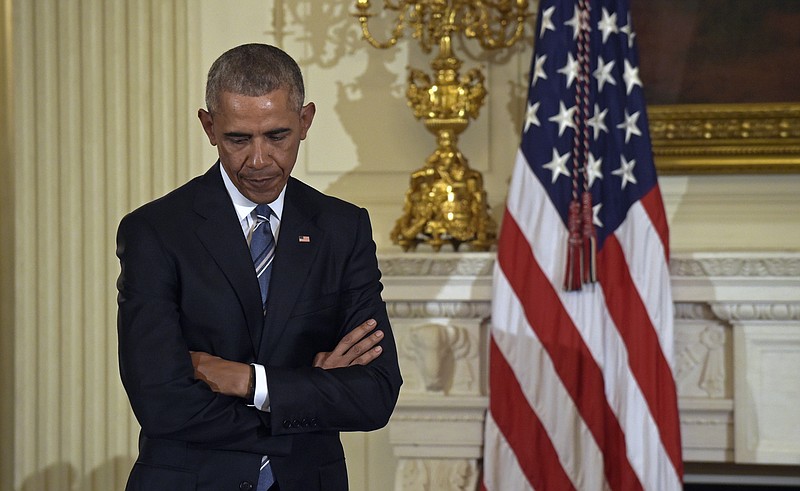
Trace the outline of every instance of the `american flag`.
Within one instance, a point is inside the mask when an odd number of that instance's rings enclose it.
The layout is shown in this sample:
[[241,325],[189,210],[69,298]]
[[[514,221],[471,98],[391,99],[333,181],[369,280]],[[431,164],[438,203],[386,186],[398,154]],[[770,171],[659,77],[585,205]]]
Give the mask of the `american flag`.
[[673,347],[672,301],[668,268],[668,227],[653,162],[633,28],[626,0],[541,0],[530,77],[527,111],[501,229],[495,272],[490,353],[489,408],[485,429],[483,487],[490,491],[586,489],[591,490],[681,490],[683,472],[676,388],[671,367]]

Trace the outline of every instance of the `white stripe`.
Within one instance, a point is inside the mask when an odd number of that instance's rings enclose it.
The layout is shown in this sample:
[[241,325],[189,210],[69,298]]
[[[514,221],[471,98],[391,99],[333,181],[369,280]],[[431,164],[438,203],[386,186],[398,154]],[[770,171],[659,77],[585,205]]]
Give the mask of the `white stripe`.
[[[516,163],[510,184],[507,207],[530,243],[534,243],[533,238],[537,238],[535,254],[540,267],[548,278],[554,278],[563,279],[566,266],[566,257],[565,253],[568,234],[559,214],[555,210],[545,190],[536,176],[531,170],[524,155],[520,149],[517,153]],[[562,289],[559,283],[558,289]]]
[[524,491],[533,489],[521,469],[515,455],[497,426],[490,412],[487,412],[486,418],[484,442],[483,481],[488,491],[503,491],[507,490]]
[[[660,346],[669,364],[671,364],[673,336],[672,314],[673,310],[668,267],[666,263],[662,243],[641,203],[637,203],[630,211],[627,217],[615,233],[619,241],[634,284],[645,307],[658,337]],[[679,477],[657,431],[640,432],[634,430],[643,418],[653,429],[658,430],[647,405],[641,407],[634,407],[645,414],[634,415],[621,422],[624,428],[632,428],[625,433],[629,448],[638,448],[638,454],[629,451],[630,458],[641,460],[640,466],[644,473],[642,479],[646,489],[682,489]]]
[[604,456],[583,420],[569,393],[563,385],[549,355],[528,323],[518,298],[498,266],[495,273],[493,308],[493,335],[496,343],[515,375],[529,404],[534,411],[547,432],[563,467],[576,489],[604,489],[605,480],[603,462]]
[[665,253],[661,239],[642,204],[638,201],[630,210],[628,216],[615,233],[621,246],[634,283],[645,306],[659,338],[661,350],[672,367],[673,361],[673,307],[671,289],[663,287],[670,284],[669,270],[665,258]]
[[[580,292],[565,292],[562,287],[565,264],[567,230],[539,181],[529,168],[522,153],[518,152],[517,162],[509,193],[507,210],[515,219],[531,245],[538,262],[582,336],[590,352],[603,373],[607,399],[625,434],[628,457],[634,470],[641,480],[646,489],[665,489],[666,484],[678,481],[673,469],[673,479],[655,481],[651,468],[663,469],[670,460],[661,444],[655,445],[650,442],[661,442],[657,427],[650,413],[645,399],[629,368],[626,348],[607,310],[602,289],[599,285],[587,288]],[[648,454],[653,449],[656,456]],[[648,445],[647,454],[643,445]]]
[[268,253],[265,257],[256,267],[257,276],[260,277],[263,272],[267,269],[273,260],[275,256],[275,247],[273,247]]

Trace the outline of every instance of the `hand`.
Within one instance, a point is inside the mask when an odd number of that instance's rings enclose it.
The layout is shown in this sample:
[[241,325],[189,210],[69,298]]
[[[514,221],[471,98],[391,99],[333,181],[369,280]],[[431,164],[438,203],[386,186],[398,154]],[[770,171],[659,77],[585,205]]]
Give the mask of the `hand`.
[[250,365],[231,361],[203,352],[190,351],[194,372],[195,379],[204,381],[214,392],[226,395],[244,398],[249,396],[248,392],[252,370]]
[[383,337],[383,332],[379,330],[373,331],[378,323],[373,319],[369,319],[346,335],[331,352],[320,352],[315,356],[313,366],[325,369],[340,368],[355,365],[366,365],[378,357],[382,351],[381,346],[376,346]]

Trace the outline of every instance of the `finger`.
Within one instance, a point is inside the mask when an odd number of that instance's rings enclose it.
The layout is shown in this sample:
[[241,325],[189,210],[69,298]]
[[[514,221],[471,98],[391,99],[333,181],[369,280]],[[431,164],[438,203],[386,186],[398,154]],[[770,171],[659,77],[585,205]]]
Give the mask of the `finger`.
[[349,350],[344,357],[349,358],[348,363],[352,363],[352,361],[366,353],[378,344],[383,337],[383,331],[378,330],[363,339]]
[[315,355],[313,363],[313,366],[316,367],[324,368],[324,365],[327,358],[330,354],[330,352],[320,352]]
[[203,353],[202,352],[198,352],[190,351],[190,355],[192,364],[195,369],[197,369],[198,365],[200,364]]
[[353,360],[350,365],[367,365],[375,359],[382,353],[382,349],[380,346],[376,346],[360,356]]
[[369,319],[344,336],[334,349],[332,352],[334,355],[341,356],[348,352],[351,348],[371,332],[377,324],[374,319]]

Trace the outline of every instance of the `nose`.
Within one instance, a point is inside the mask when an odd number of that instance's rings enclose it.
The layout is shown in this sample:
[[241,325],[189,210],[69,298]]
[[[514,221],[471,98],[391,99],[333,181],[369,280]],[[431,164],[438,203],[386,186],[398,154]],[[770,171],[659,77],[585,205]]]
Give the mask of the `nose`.
[[260,141],[256,141],[253,145],[253,150],[249,164],[253,168],[257,169],[262,168],[268,165],[269,159],[269,150],[268,145]]

